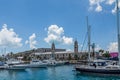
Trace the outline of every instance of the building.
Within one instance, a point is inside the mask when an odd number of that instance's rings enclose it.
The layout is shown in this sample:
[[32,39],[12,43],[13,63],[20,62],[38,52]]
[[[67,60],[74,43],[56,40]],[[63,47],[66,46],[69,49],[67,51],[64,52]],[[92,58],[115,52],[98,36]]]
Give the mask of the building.
[[[53,50],[50,48],[39,48],[34,50],[36,51],[34,52],[51,52]],[[66,51],[66,49],[55,49],[55,53],[56,52]]]
[[75,40],[74,45],[74,51],[67,51],[64,49],[59,49],[58,52],[56,48],[55,50],[55,46],[54,41],[51,46],[51,50],[47,51],[45,51],[43,52],[44,51],[40,52],[40,51],[35,53],[35,55],[39,57],[41,59],[48,59],[52,58],[62,60],[68,60],[81,58],[82,55],[86,53],[84,52],[78,52],[78,44],[77,40]]
[[75,40],[74,45],[74,53],[78,53],[78,44],[77,40]]
[[[76,55],[74,52],[67,51],[65,52],[55,52],[54,57],[55,59],[62,60],[68,60],[75,59],[75,55]],[[47,52],[45,53],[35,53],[36,56],[39,56],[40,59],[50,59],[52,57],[52,53],[51,52]],[[77,55],[79,58],[81,57],[83,53],[79,52]]]
[[54,42],[52,43],[51,48],[42,48],[34,49],[22,52],[20,52],[16,54],[10,54],[6,55],[7,58],[11,58],[12,56],[12,58],[21,57],[19,56],[23,57],[24,60],[29,60],[33,57],[35,57],[42,60],[44,59],[48,59],[53,58],[57,60],[70,60],[81,59],[85,60],[87,57],[87,52],[79,52],[78,49],[78,44],[77,39],[74,43],[74,50],[72,51],[66,51],[66,49],[56,49]]

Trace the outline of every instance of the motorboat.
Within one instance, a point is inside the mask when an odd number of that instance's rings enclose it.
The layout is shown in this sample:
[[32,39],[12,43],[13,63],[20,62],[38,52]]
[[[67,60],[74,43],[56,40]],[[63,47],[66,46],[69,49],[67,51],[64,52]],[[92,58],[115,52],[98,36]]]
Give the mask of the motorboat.
[[25,62],[20,60],[14,59],[13,58],[8,60],[7,59],[6,64],[10,65],[19,64],[21,64]]
[[7,61],[5,66],[7,67],[5,68],[14,69],[20,69],[33,68],[43,68],[47,67],[47,63],[43,63],[41,60],[33,59],[30,61],[31,62],[26,64],[22,61],[16,60],[11,60]]
[[4,65],[5,70],[6,69],[13,70],[23,70],[27,68],[28,68],[28,64],[25,64],[24,61],[19,60],[15,59],[10,59],[7,61],[6,62]]
[[48,66],[53,66],[62,65],[66,62],[62,61],[58,61],[54,59],[50,58],[52,59],[44,60],[43,59],[43,63],[47,63]]
[[30,64],[28,64],[29,68],[46,68],[47,67],[47,63],[45,63],[40,60],[36,60],[38,59],[30,61]]

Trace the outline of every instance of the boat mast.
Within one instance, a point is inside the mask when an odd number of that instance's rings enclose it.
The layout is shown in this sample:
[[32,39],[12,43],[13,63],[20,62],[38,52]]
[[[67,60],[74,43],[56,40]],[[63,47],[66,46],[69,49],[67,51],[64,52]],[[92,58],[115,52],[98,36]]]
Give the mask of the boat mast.
[[91,32],[90,27],[88,21],[88,15],[86,19],[87,19],[87,28],[88,40],[88,62],[90,62],[90,43],[91,45],[90,41],[91,43],[90,38],[90,34]]
[[118,36],[117,34],[118,38],[118,52],[119,64],[120,66],[120,34],[119,30],[120,32],[119,27],[119,11],[118,0],[116,0],[117,8],[117,30]]

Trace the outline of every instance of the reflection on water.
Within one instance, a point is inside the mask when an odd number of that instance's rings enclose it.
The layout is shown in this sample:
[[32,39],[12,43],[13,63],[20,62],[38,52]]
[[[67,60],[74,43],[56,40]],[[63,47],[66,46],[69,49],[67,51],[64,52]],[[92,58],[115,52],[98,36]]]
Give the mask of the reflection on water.
[[[80,72],[77,72],[75,73],[77,79],[74,80],[78,80],[79,78],[80,80],[120,80],[120,76],[112,76],[110,75],[109,76],[107,75],[106,77],[105,75],[101,75],[99,74],[99,75],[98,74],[90,74],[90,73],[89,74],[82,74]],[[81,79],[82,78],[82,79]]]
[[27,76],[28,74],[27,79],[32,80],[38,80],[38,79],[42,80],[45,76],[47,74],[46,70],[47,72],[47,69],[41,68],[33,68],[25,70],[27,71],[27,75],[26,73]]
[[[19,76],[23,77],[21,76],[25,71],[21,71],[13,70],[0,70],[0,80],[17,80],[17,79],[16,75],[17,76],[21,77]],[[20,75],[18,74],[22,74]]]
[[96,75],[92,76],[88,74],[87,75],[81,74],[75,71],[74,70],[73,65],[69,65],[68,67],[67,65],[65,66],[49,67],[45,69],[41,68],[34,68],[28,69],[25,71],[8,70],[0,70],[0,80],[120,80],[120,77],[114,77],[108,76],[110,77],[102,76],[98,76]]

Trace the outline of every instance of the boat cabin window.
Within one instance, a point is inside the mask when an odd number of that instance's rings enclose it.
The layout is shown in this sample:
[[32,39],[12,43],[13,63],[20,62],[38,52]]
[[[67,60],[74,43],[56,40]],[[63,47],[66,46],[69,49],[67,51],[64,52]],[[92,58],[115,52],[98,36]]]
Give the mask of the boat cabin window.
[[105,68],[109,69],[118,69],[118,67],[112,66],[110,66]]
[[43,63],[47,63],[49,61],[42,61]]
[[114,69],[118,69],[118,67],[111,67]]
[[111,67],[106,67],[107,69],[111,69]]
[[90,66],[94,66],[92,65],[95,64],[98,66],[106,66],[106,62],[92,62],[91,61]]
[[38,61],[31,61],[34,62],[40,62]]

